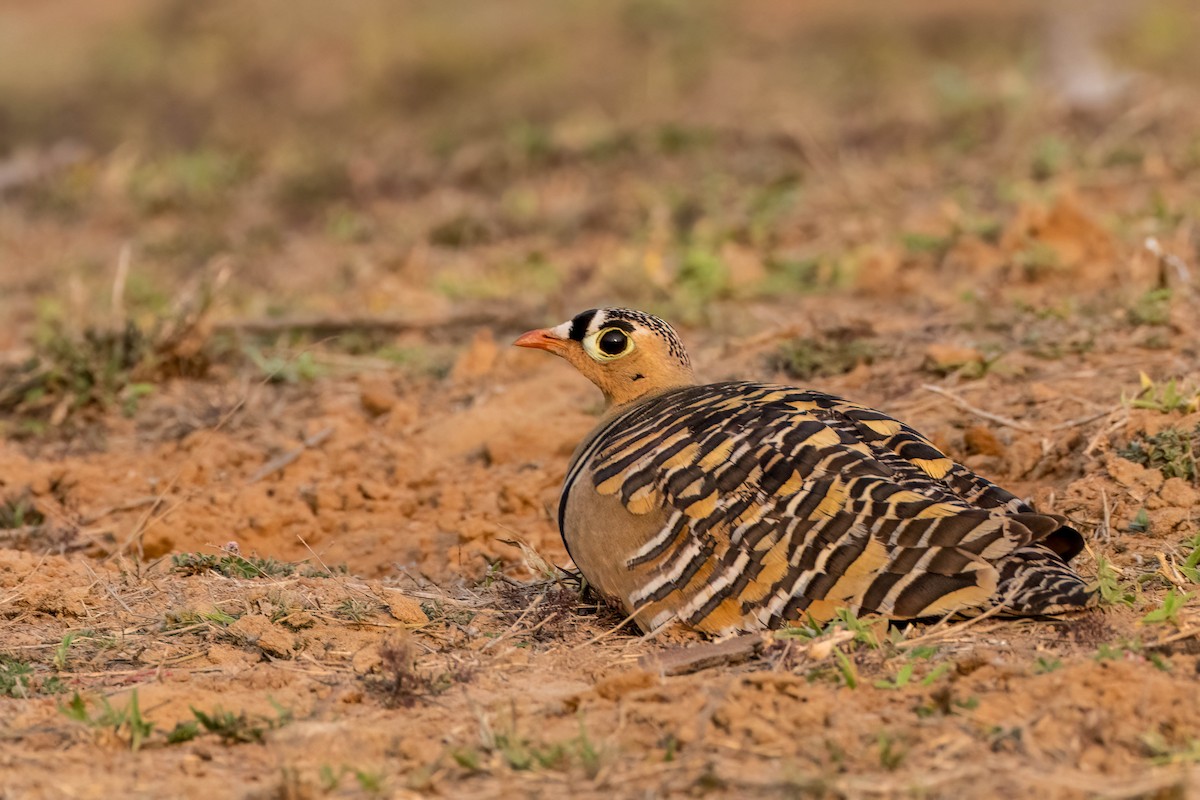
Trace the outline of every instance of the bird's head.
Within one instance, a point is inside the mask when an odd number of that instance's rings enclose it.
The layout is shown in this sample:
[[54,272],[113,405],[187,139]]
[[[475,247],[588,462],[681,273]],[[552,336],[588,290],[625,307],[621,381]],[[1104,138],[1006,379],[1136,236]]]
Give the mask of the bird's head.
[[607,308],[588,310],[555,327],[529,331],[513,342],[517,346],[547,350],[566,359],[601,390],[610,406],[622,405],[665,390],[695,384],[690,360],[673,327],[657,317],[631,309]]

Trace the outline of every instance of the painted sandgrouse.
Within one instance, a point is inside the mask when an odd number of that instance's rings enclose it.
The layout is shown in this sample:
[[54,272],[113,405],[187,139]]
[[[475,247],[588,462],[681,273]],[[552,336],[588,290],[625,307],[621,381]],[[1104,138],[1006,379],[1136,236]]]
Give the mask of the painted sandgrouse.
[[816,391],[744,381],[696,385],[688,356],[673,328],[659,318],[627,308],[588,310],[559,326],[525,333],[514,344],[549,351],[563,357],[601,389],[607,401],[607,414],[573,454],[561,495],[557,521],[569,553],[588,582],[610,600],[622,605],[644,631],[675,620],[714,635],[776,627],[802,619],[829,620],[840,606],[897,619],[925,618],[956,612],[970,614],[997,605],[1013,616],[1053,614],[1087,605],[1091,597],[1083,581],[1066,563],[1083,549],[1083,538],[1059,516],[1039,513],[1013,495],[948,458],[912,428],[880,412]]

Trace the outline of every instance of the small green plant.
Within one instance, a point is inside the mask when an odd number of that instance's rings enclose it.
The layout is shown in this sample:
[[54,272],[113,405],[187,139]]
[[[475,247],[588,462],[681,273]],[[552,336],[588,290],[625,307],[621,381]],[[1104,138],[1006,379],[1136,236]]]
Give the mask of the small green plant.
[[1145,508],[1141,508],[1128,525],[1128,531],[1138,533],[1144,533],[1150,530],[1150,520],[1148,512]]
[[1196,466],[1200,460],[1200,424],[1190,431],[1186,431],[1171,427],[1164,429],[1153,435],[1140,434],[1125,447],[1118,450],[1117,455],[1153,469],[1157,469],[1167,478],[1177,477],[1193,482],[1200,480],[1200,469]]
[[1151,289],[1140,296],[1128,312],[1128,318],[1131,324],[1138,326],[1167,325],[1170,320],[1169,314],[1170,310],[1171,290],[1166,288]]
[[37,526],[45,523],[45,516],[38,509],[26,491],[11,497],[6,498],[0,505],[0,529],[16,530],[28,526]]
[[950,663],[941,663],[934,667],[921,681],[921,685],[925,687],[931,686],[950,671],[951,667]]
[[264,739],[267,731],[282,727],[293,720],[293,713],[268,697],[276,713],[275,717],[260,715],[250,715],[243,711],[235,713],[219,707],[211,712],[204,712],[192,706],[191,711],[198,726],[196,733],[202,731],[215,734],[226,744],[253,743],[261,743]]
[[450,750],[450,755],[456,764],[472,773],[477,773],[483,771],[481,755],[480,751],[472,748],[455,748]]
[[265,734],[264,728],[252,721],[244,711],[237,714],[218,708],[211,712],[203,712],[193,707],[192,712],[198,724],[207,732],[215,734],[224,742],[228,744],[262,742]]
[[32,665],[4,655],[0,655],[0,696],[19,698],[28,697],[31,692],[30,679],[34,671]]
[[1145,734],[1140,738],[1147,750],[1152,762],[1157,765],[1189,763],[1200,763],[1200,739],[1190,739],[1181,747],[1171,745],[1159,731],[1152,731]]
[[285,577],[295,575],[311,578],[328,577],[332,574],[348,574],[348,566],[337,565],[327,570],[322,567],[313,567],[303,563],[280,562],[272,558],[249,557],[227,552],[222,554],[184,553],[172,555],[172,571],[185,575],[201,575],[212,571],[227,577],[244,579]]
[[802,338],[785,343],[767,357],[767,368],[782,372],[792,378],[803,380],[847,373],[861,364],[871,364],[880,352],[878,346],[870,341],[850,335],[835,335],[825,338]]
[[1039,656],[1036,661],[1034,668],[1034,674],[1046,674],[1062,668],[1063,663],[1060,659],[1052,657]]
[[712,131],[702,127],[687,126],[672,122],[662,125],[655,133],[656,146],[666,155],[676,155],[694,149],[710,146],[717,138]]
[[131,691],[129,703],[124,707],[116,708],[105,697],[100,697],[96,703],[99,707],[97,714],[88,711],[88,704],[77,691],[69,702],[59,705],[60,712],[71,719],[89,726],[99,728],[111,728],[118,736],[124,731],[132,751],[137,752],[150,736],[155,725],[143,717],[140,710],[137,689]]
[[1061,270],[1061,261],[1056,250],[1043,242],[1037,241],[1031,241],[1022,249],[1016,252],[1013,257],[1014,266],[1018,269],[1026,280],[1035,281],[1045,278]]
[[1087,588],[1099,594],[1100,602],[1105,605],[1119,605],[1132,606],[1135,600],[1135,596],[1125,588],[1115,569],[1105,557],[1097,555],[1097,574],[1095,579]]
[[56,648],[53,658],[53,662],[55,669],[61,671],[66,668],[69,652],[76,635],[75,633],[67,633]]
[[5,654],[0,654],[0,697],[28,698],[34,695],[53,695],[65,693],[66,687],[59,676],[42,677],[37,674],[33,664]]
[[322,152],[296,158],[281,169],[271,199],[276,209],[291,221],[299,223],[307,222],[317,217],[333,204],[350,200],[353,195],[354,187],[347,166],[336,153]]
[[804,641],[810,641],[839,630],[845,630],[854,634],[854,642],[877,650],[881,645],[877,631],[882,622],[881,618],[860,619],[851,609],[841,608],[836,613],[834,618],[823,625],[810,617],[803,624],[781,629],[776,634],[778,638],[792,638]]
[[1170,662],[1160,654],[1152,650],[1144,652],[1145,659],[1151,663],[1157,670],[1164,672],[1170,672],[1172,667]]
[[36,338],[33,356],[18,366],[0,370],[0,412],[13,413],[30,423],[29,430],[41,430],[62,424],[84,409],[119,407],[128,414],[135,410],[139,399],[152,391],[152,385],[143,381],[164,373],[202,375],[208,364],[206,353],[175,363],[173,354],[172,323],[178,327],[179,320],[160,320],[149,331],[130,322],[120,329],[87,328],[82,334],[71,332],[61,321],[55,320],[45,324]]
[[910,254],[921,254],[925,253],[932,254],[938,257],[943,256],[953,243],[953,237],[916,232],[902,233],[901,239],[905,250]]
[[840,649],[835,648],[833,652],[838,668],[841,677],[846,686],[851,689],[856,689],[859,683],[859,678],[856,666],[851,658]]
[[235,714],[219,707],[208,713],[191,706],[193,719],[177,723],[166,735],[166,744],[177,744],[187,742],[207,733],[216,734],[225,744],[253,743],[262,742],[267,731],[281,727],[293,721],[292,712],[268,698],[276,712],[276,717],[261,715],[252,716],[243,711]]
[[1176,588],[1170,588],[1166,594],[1160,607],[1149,612],[1140,620],[1144,624],[1150,624],[1168,622],[1176,627],[1180,627],[1178,615],[1185,605],[1194,595],[1188,592],[1177,593]]
[[880,625],[880,618],[861,619],[851,610],[847,608],[841,608],[836,611],[836,621],[830,625],[837,625],[838,623],[847,630],[853,633],[855,642],[877,650],[880,646],[880,641],[877,633]]
[[343,777],[350,769],[344,765],[336,771],[330,764],[322,764],[318,771],[318,781],[322,791],[327,793],[335,791],[339,786]]
[[894,678],[890,679],[881,679],[874,682],[876,688],[888,690],[896,690],[901,689],[907,686],[911,679],[916,665],[911,661],[905,661],[900,667]]
[[1180,571],[1187,579],[1193,583],[1200,584],[1200,533],[1198,533],[1184,545],[1191,549],[1183,562],[1179,567]]
[[681,261],[677,277],[677,285],[697,303],[707,303],[727,294],[730,284],[729,269],[718,253],[711,249],[694,244],[684,255]]
[[827,265],[817,258],[771,258],[765,264],[767,274],[758,289],[767,297],[796,292],[810,292],[824,287],[829,277]]
[[493,235],[492,231],[486,221],[482,220],[471,214],[459,213],[435,225],[430,231],[428,236],[431,243],[442,247],[455,248],[462,248],[480,244],[489,240]]
[[422,610],[431,622],[444,622],[459,625],[467,625],[475,618],[476,612],[460,606],[448,606],[440,600],[434,599],[420,604]]
[[332,611],[335,617],[353,622],[361,622],[371,616],[378,608],[377,604],[357,598],[346,598]]
[[325,374],[325,367],[318,363],[313,353],[307,350],[301,352],[293,357],[275,356],[266,356],[261,350],[246,347],[243,351],[246,357],[258,368],[265,379],[272,383],[284,383],[289,384],[310,383]]
[[1099,662],[1111,660],[1123,660],[1144,661],[1148,662],[1160,671],[1169,672],[1172,665],[1158,653],[1151,649],[1144,648],[1141,642],[1137,640],[1126,639],[1116,644],[1100,644],[1092,660]]
[[878,736],[878,750],[880,763],[883,768],[889,772],[894,771],[900,766],[907,754],[906,750],[901,745],[896,738],[885,732],[881,732]]
[[1133,408],[1152,410],[1162,413],[1182,412],[1189,413],[1200,411],[1200,388],[1174,378],[1162,383],[1155,382],[1143,371],[1140,375],[1140,387],[1138,393],[1126,401]]
[[579,735],[574,742],[577,758],[586,776],[590,779],[595,778],[601,768],[601,753],[591,741],[586,729],[581,721]]
[[[917,664],[923,661],[929,661],[938,651],[936,647],[923,646],[912,649],[907,655],[907,659],[902,663],[895,676],[891,679],[882,679],[875,681],[874,686],[879,689],[892,690],[902,689],[912,683]],[[932,685],[950,670],[950,664],[943,662],[933,667],[920,682],[921,686],[927,687]]]
[[167,744],[178,744],[188,742],[200,735],[200,723],[194,719],[177,723],[173,729],[167,733],[166,740]]
[[369,771],[355,768],[353,772],[356,781],[360,789],[369,794],[374,795],[382,794],[384,788],[385,777],[382,771]]
[[252,165],[246,158],[237,154],[214,149],[201,149],[164,156],[153,160],[144,160],[132,169],[126,188],[133,203],[143,213],[150,214],[193,209],[216,209],[228,202],[230,191],[250,175]]
[[955,697],[951,688],[945,685],[929,693],[929,701],[913,709],[919,718],[927,718],[935,716],[946,716],[963,711],[969,711],[978,707],[979,701],[977,697],[971,696],[964,698]]
[[1071,152],[1070,146],[1060,138],[1052,135],[1042,137],[1037,143],[1031,165],[1031,175],[1037,180],[1046,180],[1061,171],[1069,159]]
[[220,609],[215,608],[211,611],[199,614],[200,619],[223,626],[227,626],[235,622],[238,618]]
[[504,765],[515,771],[542,769],[565,771],[574,766],[580,768],[589,778],[594,778],[601,768],[602,754],[591,740],[581,719],[578,735],[563,741],[547,743],[537,743],[511,730],[496,732],[485,726],[480,748],[459,748],[450,751],[451,756],[458,765],[472,772],[483,771],[483,753],[489,753],[498,756]]

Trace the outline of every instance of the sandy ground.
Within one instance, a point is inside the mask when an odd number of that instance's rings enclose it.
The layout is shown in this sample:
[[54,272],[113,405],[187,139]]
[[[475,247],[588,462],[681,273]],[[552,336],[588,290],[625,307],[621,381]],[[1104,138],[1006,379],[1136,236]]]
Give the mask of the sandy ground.
[[[901,21],[867,23],[822,6],[800,15],[781,4],[681,17],[672,3],[629,3],[618,19],[595,7],[512,24],[501,38],[424,8],[392,64],[365,56],[381,6],[335,23],[307,4],[287,26],[309,49],[275,36],[257,43],[297,69],[268,71],[232,33],[213,62],[211,32],[241,30],[242,12],[152,17],[132,2],[69,33],[83,42],[177,42],[180,60],[239,65],[206,81],[168,71],[152,89],[181,100],[166,139],[152,137],[162,109],[135,101],[136,65],[69,60],[0,89],[29,102],[0,129],[11,147],[0,218],[0,496],[0,798],[451,796],[1191,797],[1200,792],[1200,604],[1197,600],[1200,404],[1197,90],[1175,31],[1197,30],[1186,5],[1156,4],[1105,34],[1132,94],[1083,111],[1055,95],[1052,70],[1029,66],[1045,21],[1030,9],[958,11],[928,2]],[[569,453],[601,412],[598,393],[561,361],[507,347],[515,335],[605,301],[649,308],[677,322],[705,378],[758,378],[813,386],[881,408],[921,429],[956,459],[1077,524],[1089,543],[1076,564],[1106,595],[1097,609],[1071,619],[889,627],[877,619],[778,633],[730,655],[677,630],[644,640],[576,586],[553,517]],[[287,92],[312,127],[299,132],[237,93],[259,83]],[[103,91],[133,98],[124,128],[87,103],[83,69]],[[126,322],[148,342],[124,363],[112,353]],[[367,112],[355,90],[370,83],[401,111]],[[70,117],[78,133],[56,150],[55,125]],[[523,108],[501,124],[478,124],[498,108]],[[421,94],[427,83],[474,109]],[[27,14],[23,26],[70,25]],[[205,116],[210,101],[236,118]]]

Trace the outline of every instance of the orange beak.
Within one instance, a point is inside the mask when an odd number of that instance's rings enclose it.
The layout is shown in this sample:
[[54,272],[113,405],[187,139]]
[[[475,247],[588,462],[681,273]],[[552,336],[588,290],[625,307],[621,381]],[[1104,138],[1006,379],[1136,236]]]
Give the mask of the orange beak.
[[560,351],[564,345],[564,340],[554,334],[552,329],[537,329],[525,333],[513,342],[514,346],[546,350],[553,352]]

